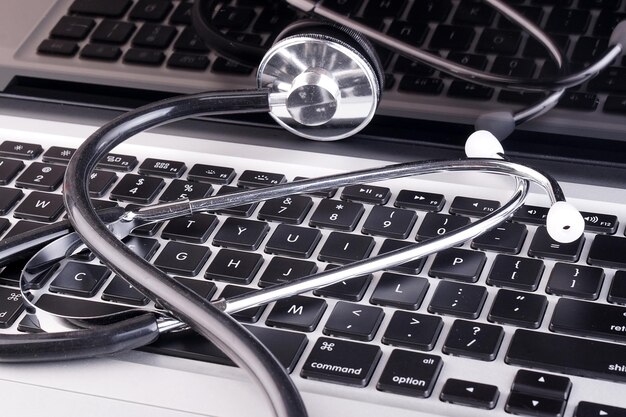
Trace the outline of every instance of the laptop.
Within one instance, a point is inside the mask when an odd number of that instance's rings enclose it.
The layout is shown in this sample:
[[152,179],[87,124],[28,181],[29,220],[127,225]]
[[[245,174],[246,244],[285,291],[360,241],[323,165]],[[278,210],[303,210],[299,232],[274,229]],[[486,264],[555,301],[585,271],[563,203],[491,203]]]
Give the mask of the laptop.
[[[626,113],[625,62],[620,60],[585,85],[568,90],[557,109],[519,128],[503,145],[511,159],[545,170],[558,178],[569,200],[584,214],[585,236],[572,244],[558,245],[544,233],[548,198],[534,187],[525,205],[507,222],[478,238],[435,255],[234,315],[283,363],[302,394],[310,415],[381,416],[623,416],[626,408],[622,394],[626,377],[626,282],[624,185],[623,146]],[[220,56],[200,41],[190,24],[190,0],[67,0],[28,2],[6,0],[0,4],[0,156],[2,239],[63,218],[61,181],[68,159],[85,138],[121,112],[161,98],[208,90],[254,88],[254,70]],[[137,135],[100,163],[90,191],[96,206],[147,204],[178,199],[183,193],[204,196],[405,161],[463,157],[463,146],[477,115],[498,109],[520,108],[542,96],[481,87],[455,80],[378,47],[386,75],[384,97],[373,123],[356,137],[326,144],[297,138],[276,126],[269,117],[194,118]],[[272,286],[292,273],[306,275],[422,241],[477,219],[505,203],[514,188],[511,179],[475,173],[434,175],[368,184],[228,209],[138,230],[129,238],[147,259],[209,300]],[[0,364],[0,386],[6,399],[5,412],[35,415],[272,416],[260,390],[216,346],[192,333],[164,335],[151,346],[107,357],[50,363]],[[522,76],[541,76],[553,70],[540,49],[482,3],[452,0],[374,1],[329,0],[327,6],[449,58],[497,72]],[[565,50],[572,69],[584,67],[603,51],[613,26],[626,16],[625,0],[515,1],[509,3],[545,28]],[[49,298],[65,306],[82,303],[155,309],[154,303],[127,285],[94,258],[67,261],[46,283]],[[241,0],[221,5],[214,19],[229,37],[266,45],[278,28],[299,16],[279,3]],[[37,332],[37,322],[25,311],[17,285],[23,261],[0,270],[0,325],[2,334]],[[74,286],[75,269],[96,276],[89,286]],[[244,243],[229,232],[244,225],[256,234]],[[287,236],[309,238],[305,247],[291,245]]]

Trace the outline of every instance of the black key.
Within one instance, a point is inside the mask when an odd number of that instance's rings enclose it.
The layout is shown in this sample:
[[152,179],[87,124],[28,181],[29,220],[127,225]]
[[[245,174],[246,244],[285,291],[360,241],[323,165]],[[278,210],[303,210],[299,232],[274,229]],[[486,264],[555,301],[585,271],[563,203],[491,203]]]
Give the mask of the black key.
[[22,190],[12,188],[0,187],[0,215],[5,215],[14,207],[17,202],[21,200],[24,195]]
[[374,16],[391,17],[399,17],[406,5],[406,0],[379,0],[377,1],[371,1],[367,3],[367,7],[365,8],[364,15],[369,16],[376,15]]
[[75,55],[79,49],[79,47],[77,43],[73,41],[62,40],[56,39],[44,39],[39,45],[37,49],[37,54],[51,55],[64,56],[69,57]]
[[205,182],[217,184],[229,184],[236,175],[233,168],[210,165],[196,164],[189,171],[187,176],[189,180],[194,181]]
[[111,191],[110,198],[115,200],[131,202],[141,204],[150,204],[156,197],[165,184],[165,181],[161,178],[150,177],[133,174],[126,174]]
[[488,316],[489,321],[505,324],[509,324],[522,327],[533,328],[538,328],[540,325],[548,305],[548,301],[546,297],[542,295],[531,294],[503,289],[497,293]]
[[192,52],[197,53],[208,53],[209,49],[193,27],[186,27],[176,41],[174,45],[174,50],[180,50]]
[[63,16],[51,31],[50,36],[57,38],[63,38],[79,40],[84,40],[95,25],[95,23],[93,19],[72,16]]
[[123,241],[127,247],[128,247],[136,254],[146,260],[150,260],[156,252],[160,246],[160,243],[156,240],[142,237],[132,236],[125,237]]
[[264,203],[259,212],[258,218],[264,220],[271,220],[291,224],[300,224],[304,219],[313,205],[313,201],[310,197],[306,196],[295,195],[295,196],[284,197],[268,200]]
[[479,25],[486,26],[490,25],[495,15],[494,10],[487,5],[476,1],[464,1],[460,2],[452,21],[457,24],[474,26]]
[[267,223],[258,221],[233,218],[228,218],[216,234],[213,240],[214,245],[227,247],[246,250],[254,250],[258,249],[263,239],[270,229]]
[[9,141],[3,141],[0,145],[0,155],[3,156],[27,160],[31,160],[36,158],[42,153],[43,149],[40,145],[21,142]]
[[[535,61],[521,58],[510,58],[501,56],[497,56],[493,63],[492,70],[493,73],[515,77],[532,77],[536,67]],[[512,93],[513,92],[502,91],[499,97],[500,100],[505,101],[509,99],[512,100],[516,99]],[[530,101],[538,95],[532,94],[525,94],[518,96],[521,101]],[[502,93],[508,93],[503,95]]]
[[612,305],[593,303],[563,298],[558,301],[550,323],[550,330],[557,332],[573,334],[574,335],[589,336],[620,341],[626,340],[626,308]]
[[528,233],[526,225],[517,223],[505,222],[495,228],[488,231],[477,237],[472,241],[471,246],[474,249],[490,250],[514,254],[520,253],[521,248]]
[[254,18],[255,16],[254,8],[222,6],[217,12],[213,18],[214,23],[217,27],[235,30],[242,30],[248,27]]
[[215,61],[212,67],[212,71],[219,74],[239,75],[244,76],[250,75],[254,70],[254,68],[243,65],[231,60],[226,59],[222,57],[218,57]]
[[363,233],[399,239],[403,239],[407,238],[411,230],[417,219],[417,215],[414,211],[410,210],[399,209],[381,206],[374,206],[371,211],[364,224],[362,229]]
[[136,47],[142,47],[164,49],[168,47],[176,35],[177,31],[174,27],[148,23],[144,23],[132,40],[132,45]]
[[130,155],[112,154],[108,154],[106,157],[99,161],[97,167],[100,168],[110,169],[111,170],[124,172],[131,171],[134,169],[138,162],[136,157]]
[[56,276],[50,285],[50,291],[61,293],[74,295],[82,297],[92,297],[98,290],[110,274],[110,271],[104,266],[80,263],[76,262],[68,262]]
[[428,78],[405,75],[402,78],[398,88],[401,91],[424,94],[437,95],[443,91],[443,84],[442,80],[435,78]]
[[[331,198],[336,194],[337,190],[337,188],[333,188],[335,189],[330,189],[317,191],[309,193],[307,194],[309,195],[322,198]],[[309,178],[298,176],[294,178],[294,182],[308,179]]]
[[53,311],[57,314],[68,317],[91,317],[111,315],[123,313],[127,313],[130,307],[111,303],[104,303],[100,300],[94,301],[86,299],[72,298],[46,293],[41,296],[36,302],[36,306],[40,307],[45,311]]
[[483,31],[476,48],[477,51],[483,53],[492,53],[504,55],[515,55],[519,47],[522,38],[520,33],[515,31],[491,29],[488,28]]
[[609,48],[608,39],[604,39],[593,37],[580,37],[577,42],[572,53],[571,58],[574,61],[585,63],[589,63],[594,62],[601,57],[601,55]]
[[207,300],[211,299],[215,293],[217,289],[217,287],[214,283],[199,279],[195,279],[178,277],[173,277],[173,279],[186,287],[194,292],[201,297]]
[[556,32],[572,34],[581,34],[585,32],[588,26],[591,16],[588,11],[561,8],[559,7],[555,7],[550,14],[546,23],[545,29],[550,32]]
[[68,10],[72,13],[90,15],[113,17],[119,17],[123,15],[132,4],[132,0],[75,0]]
[[207,56],[203,55],[176,52],[171,54],[167,62],[168,67],[202,71],[207,69],[210,64],[210,60]]
[[554,240],[550,237],[545,226],[541,226],[537,228],[534,238],[531,243],[528,253],[531,256],[541,258],[546,258],[569,261],[576,262],[579,258],[585,239],[583,235],[572,243],[561,243]]
[[461,283],[446,281],[440,281],[428,307],[428,312],[439,314],[447,314],[471,319],[475,319],[479,316],[487,296],[486,288],[478,286]]
[[282,174],[249,170],[245,170],[240,176],[238,180],[238,186],[243,187],[249,188],[253,188],[269,186],[281,184],[286,182],[286,177]]
[[572,386],[571,380],[566,377],[521,369],[517,372],[511,389],[512,391],[521,392],[531,395],[547,398],[551,398],[564,400],[568,399]]
[[316,328],[327,306],[326,301],[317,298],[301,296],[297,295],[279,300],[275,304],[272,310],[267,317],[266,324],[272,326],[282,327],[295,330],[310,332]]
[[172,180],[159,199],[160,202],[171,202],[179,200],[195,200],[204,198],[210,196],[214,188],[210,184],[194,182],[182,180]]
[[24,188],[34,189],[42,191],[53,191],[58,188],[62,181],[65,173],[65,167],[58,165],[33,162],[16,180],[16,186]]
[[342,200],[361,202],[373,204],[386,204],[391,195],[390,189],[385,187],[372,186],[368,185],[352,185],[345,187],[341,195]]
[[479,199],[464,197],[455,197],[451,204],[449,211],[452,214],[469,215],[467,216],[483,217],[495,211],[500,207],[500,201]]
[[538,225],[545,225],[546,220],[549,209],[547,207],[543,207],[528,205],[524,205],[515,212],[512,218],[515,221],[531,224]]
[[567,264],[563,263],[556,263],[552,270],[549,280],[546,287],[546,292],[550,294],[565,296],[569,296],[591,300],[597,299],[599,295],[604,277],[604,272],[601,268]]
[[92,172],[90,176],[89,187],[89,195],[92,197],[102,197],[116,181],[118,177],[114,172],[97,170]]
[[94,42],[101,43],[124,44],[129,40],[136,28],[136,25],[132,23],[115,20],[103,19],[92,34],[91,39]]
[[[278,28],[283,28],[288,24],[296,19],[296,14],[292,10],[284,8],[275,8],[267,7],[262,10],[255,22],[253,26],[253,30],[255,33],[262,32],[270,32],[274,31]],[[339,0],[340,3],[349,3],[349,1],[343,0]],[[328,7],[327,2],[323,4]]]
[[366,341],[372,340],[384,316],[384,311],[380,308],[355,304],[339,301],[335,306],[323,330],[324,334],[335,336],[341,336]]
[[165,55],[162,51],[139,48],[131,48],[124,54],[123,61],[128,64],[136,64],[152,66],[158,66],[162,64],[165,59]]
[[589,89],[592,91],[600,91],[616,93],[622,93],[626,92],[626,83],[625,79],[626,75],[626,68],[616,67],[609,67],[601,72],[589,82]]
[[440,212],[445,203],[445,199],[443,195],[440,194],[426,193],[418,191],[406,190],[401,190],[398,195],[394,204],[396,207],[405,208],[413,208],[419,210]]
[[611,113],[622,114],[626,114],[626,96],[609,95],[606,100],[603,109],[604,112]]
[[193,243],[205,243],[208,238],[219,222],[216,216],[203,213],[195,213],[189,216],[180,217],[170,220],[162,231],[161,235],[163,238]]
[[542,417],[563,417],[566,405],[566,401],[540,397],[518,392],[511,392],[505,405],[505,409],[508,413],[528,415]]
[[80,53],[80,57],[83,58],[99,60],[108,61],[114,61],[118,59],[122,54],[121,50],[118,46],[114,45],[100,44],[93,43],[89,43],[83,47]]
[[587,231],[606,234],[613,234],[616,232],[618,225],[618,221],[617,216],[598,213],[586,212],[581,212],[582,217],[585,221],[585,230]]
[[445,383],[442,389],[440,396],[441,401],[462,405],[484,409],[494,409],[499,397],[499,391],[496,386],[469,381],[450,378]]
[[192,22],[191,15],[192,4],[187,2],[181,2],[176,8],[172,14],[170,18],[170,23],[178,25],[191,25]]
[[583,111],[595,111],[599,102],[599,99],[597,95],[592,93],[584,92],[566,91],[559,101],[557,107],[574,110]]
[[409,13],[409,20],[425,20],[442,22],[445,21],[452,7],[452,2],[449,0],[416,0],[414,3]]
[[[259,203],[255,202],[256,203],[244,204],[237,206],[233,206],[226,208],[220,209],[217,211],[221,214],[225,214],[238,216],[243,217],[250,217],[255,210]],[[222,186],[215,195],[217,196],[231,194],[241,192],[245,190],[238,187],[228,186]]]
[[477,282],[486,261],[486,255],[481,252],[455,248],[454,247],[438,252],[429,271],[429,276],[440,278],[446,278],[470,282]]
[[626,408],[620,408],[591,402],[581,401],[578,405],[575,412],[574,417],[626,417]]
[[128,16],[132,19],[136,19],[159,22],[164,19],[172,8],[172,4],[170,1],[156,0],[139,0],[131,10]]
[[196,276],[207,260],[210,254],[210,250],[206,247],[175,242],[168,242],[154,262],[154,265],[165,272],[186,276]]
[[[267,305],[258,305],[260,306],[253,307],[233,313],[230,315],[240,321],[251,323],[255,323],[259,320],[265,309]],[[227,299],[244,294],[256,291],[253,288],[243,287],[232,285],[226,285],[220,295],[220,298],[224,298]]]
[[415,24],[403,21],[393,20],[387,32],[387,34],[397,39],[399,39],[409,44],[416,46],[420,46],[424,41],[429,30],[428,25],[424,24]]
[[328,237],[325,243],[319,253],[318,259],[323,261],[344,264],[364,259],[369,256],[374,246],[374,239],[366,236],[353,235],[337,232],[332,232]]
[[[422,258],[415,260],[411,261],[398,265],[388,268],[389,271],[397,272],[407,274],[412,274],[416,275],[420,273],[424,265],[427,258]],[[411,242],[390,239],[386,239],[379,250],[378,255],[390,252],[394,250],[406,247],[415,244]]]
[[260,254],[254,253],[237,251],[228,249],[222,249],[217,254],[206,271],[205,278],[213,280],[224,281],[240,284],[249,284],[254,278],[263,263],[263,258]]
[[494,90],[493,88],[484,86],[477,84],[464,81],[457,80],[453,80],[448,90],[448,96],[455,97],[472,99],[477,100],[489,100],[493,96]]
[[[9,286],[14,287],[20,287],[20,281],[23,269],[28,259],[13,262],[8,265],[1,270],[0,275],[0,284]],[[7,220],[7,222],[2,222],[4,228],[2,232],[10,225]],[[39,282],[47,280],[43,276]]]
[[[609,343],[592,340],[519,329],[514,334],[504,361],[509,364],[542,369],[550,371],[587,377],[624,382],[626,378],[626,368],[623,364],[623,359],[626,355],[626,345]],[[567,349],[562,348],[567,345]]]
[[11,326],[24,310],[24,306],[21,293],[18,290],[0,287],[0,299],[2,302],[0,308],[0,328],[7,328]]
[[488,60],[486,56],[466,53],[456,52],[450,52],[447,58],[452,61],[462,65],[468,66],[477,69],[482,70],[486,69],[488,64]]
[[416,397],[422,397],[426,398],[430,396],[443,365],[442,359],[438,356],[395,349],[392,352],[377,384],[378,390]]
[[589,264],[601,267],[605,267],[619,269],[626,269],[626,238],[603,235],[596,235],[592,243],[587,260]]
[[[543,15],[543,9],[540,7],[527,6],[523,6],[515,5],[515,9],[519,12],[525,17],[533,22],[540,26]],[[498,22],[498,27],[504,29],[519,29],[518,25],[501,16]],[[522,3],[518,1],[517,3]]]
[[303,366],[301,373],[301,377],[362,387],[367,385],[380,358],[381,354],[380,348],[376,346],[353,342],[321,337],[317,341],[310,354]]
[[364,212],[364,208],[362,204],[328,199],[322,199],[315,211],[312,215],[309,223],[311,226],[335,229],[349,231],[353,231]]
[[397,346],[402,346],[424,350],[432,350],[435,345],[443,326],[443,320],[439,317],[415,313],[411,313],[402,311],[395,311],[382,338],[382,343]]
[[[314,295],[336,298],[348,301],[360,301],[363,297],[372,278],[372,274],[358,276],[324,287],[319,288],[313,291]],[[325,271],[339,267],[339,265],[329,264],[325,269]]]
[[[532,38],[529,38],[523,51],[522,56],[529,58],[550,58],[550,54],[543,44]],[[558,34],[551,34],[549,35],[555,44],[559,47],[561,51],[565,51],[569,49],[570,39],[568,35]],[[549,75],[544,71],[550,71],[553,76],[558,74],[558,67],[554,66],[552,61],[547,61],[542,67],[540,76]],[[534,9],[540,12],[543,9]]]
[[464,51],[468,49],[474,37],[475,33],[474,29],[470,27],[443,25],[438,25],[433,34],[430,44],[430,48],[435,50],[442,49],[458,51]]
[[45,332],[41,328],[38,318],[34,315],[28,314],[18,323],[17,329],[19,332],[30,333],[40,333]]
[[428,280],[424,278],[390,273],[383,273],[370,299],[370,303],[388,306],[392,306],[405,309],[417,310],[421,304],[425,296],[429,286]]
[[22,234],[33,230],[39,227],[45,226],[44,224],[30,221],[21,220],[14,224],[13,226],[9,231],[4,237],[4,239],[8,239],[8,238]]
[[608,301],[612,303],[622,304],[626,304],[626,271],[616,271],[611,284],[607,298]]
[[543,261],[534,259],[524,258],[505,255],[498,255],[494,262],[487,278],[487,284],[499,287],[505,287],[530,291],[535,291],[539,284],[543,272],[545,268]]
[[504,335],[504,331],[502,327],[493,325],[471,322],[463,320],[455,320],[449,332],[442,349],[443,353],[459,356],[463,356],[486,361],[493,361],[496,357]]
[[431,76],[435,74],[435,70],[431,67],[425,64],[400,56],[399,55],[393,68],[394,73],[404,73],[409,74],[414,76],[425,77]]
[[49,194],[35,191],[30,193],[19,205],[14,212],[14,217],[19,218],[47,222],[52,222],[59,218],[64,210],[63,197],[58,194]]
[[462,216],[441,214],[437,213],[427,213],[424,218],[416,234],[416,239],[419,241],[425,240],[442,235],[466,225],[470,223],[470,219]]
[[302,227],[280,224],[275,230],[266,245],[265,251],[269,253],[278,254],[301,258],[309,258],[315,249],[323,234],[319,230]]
[[10,183],[13,179],[25,166],[23,162],[10,159],[0,158],[0,184],[3,185]]
[[604,37],[609,37],[613,31],[617,24],[626,18],[626,13],[618,13],[613,11],[607,10],[602,10],[598,16],[593,31],[594,35]]
[[276,256],[278,257],[273,257],[260,278],[258,285],[261,287],[265,287],[287,282],[302,277],[311,275],[317,271],[317,267],[316,263],[308,261],[297,260]]
[[104,300],[128,304],[140,306],[148,305],[149,299],[121,277],[116,275],[106,288],[103,290],[102,299]]

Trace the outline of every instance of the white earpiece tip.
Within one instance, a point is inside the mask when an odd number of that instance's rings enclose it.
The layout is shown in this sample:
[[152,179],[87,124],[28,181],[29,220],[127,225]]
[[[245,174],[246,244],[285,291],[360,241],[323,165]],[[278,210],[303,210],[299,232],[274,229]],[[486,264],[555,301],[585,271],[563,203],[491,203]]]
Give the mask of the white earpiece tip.
[[465,146],[465,152],[467,157],[472,158],[491,158],[502,159],[501,154],[505,153],[500,142],[491,132],[484,130],[478,130],[471,134],[466,141]]
[[561,243],[570,243],[576,240],[584,234],[585,222],[581,214],[575,207],[568,203],[560,200],[549,209],[546,220],[547,231],[551,238]]
[[626,48],[626,20],[623,20],[616,25],[611,35],[609,42],[610,46],[618,45],[622,45],[622,54]]

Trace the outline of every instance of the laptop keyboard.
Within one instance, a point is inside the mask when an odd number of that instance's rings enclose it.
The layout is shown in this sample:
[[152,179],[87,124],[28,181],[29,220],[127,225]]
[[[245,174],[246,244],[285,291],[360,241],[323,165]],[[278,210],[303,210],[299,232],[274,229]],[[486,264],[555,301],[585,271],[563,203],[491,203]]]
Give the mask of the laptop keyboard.
[[[274,353],[282,365],[296,378],[350,386],[355,390],[373,387],[379,392],[437,402],[449,407],[452,414],[473,408],[505,410],[513,414],[561,416],[569,405],[581,417],[624,404],[620,402],[596,403],[592,392],[577,393],[577,403],[568,404],[569,396],[588,378],[614,383],[625,382],[626,276],[626,240],[619,213],[585,211],[586,235],[573,243],[560,244],[550,239],[545,230],[546,207],[526,204],[513,219],[463,245],[406,264],[233,314]],[[139,228],[124,242],[138,254],[206,298],[230,297],[335,267],[447,233],[497,209],[503,202],[485,193],[454,192],[454,186],[404,187],[386,183],[351,186],[193,215]],[[312,177],[312,172],[276,172],[248,163],[225,164],[222,159],[191,161],[117,153],[108,155],[99,165],[88,187],[96,207],[140,205],[189,197],[200,197],[283,183],[301,176]],[[64,217],[59,181],[75,149],[43,143],[4,140],[0,145],[0,161],[2,214],[0,226],[4,238]],[[133,306],[160,309],[85,251],[45,278],[48,290],[36,304],[69,314],[79,311],[110,313]],[[18,287],[21,264],[12,264],[0,271],[0,327],[12,332],[37,332],[36,322],[25,313]],[[227,365],[233,365],[218,348],[192,332],[165,335],[142,351]],[[474,363],[499,363],[502,367],[518,369],[506,388],[467,373],[463,366]],[[440,377],[445,366],[451,373],[452,377]]]
[[[200,39],[191,25],[189,1],[139,0],[98,1],[75,0],[49,30],[47,38],[38,40],[36,51],[40,58],[46,56],[62,64],[64,59],[94,62],[118,70],[116,63],[121,63],[132,71],[142,70],[149,74],[164,68],[173,83],[177,77],[197,79],[200,87],[205,80],[228,80],[229,85],[253,86],[253,69],[215,55]],[[416,46],[441,53],[451,60],[494,73],[520,77],[544,77],[555,73],[554,65],[546,57],[546,52],[534,41],[482,2],[449,0],[391,0],[350,1],[327,0],[323,3],[332,10],[351,15],[369,25]],[[517,92],[482,86],[448,77],[424,65],[411,61],[383,48],[377,47],[386,74],[385,95],[380,110],[381,114],[473,123],[477,106],[481,112],[506,106],[515,108],[537,102],[545,94],[538,92]],[[607,47],[610,34],[616,24],[626,18],[626,2],[619,0],[574,0],[566,1],[516,0],[509,3],[546,30],[563,50],[571,70],[578,70],[592,63]],[[623,126],[626,113],[626,62],[621,58],[583,86],[569,89],[560,101],[558,116],[574,123],[581,118],[599,117],[607,125]],[[268,5],[265,1],[242,0],[222,5],[215,17],[215,23],[226,35],[252,44],[269,45],[284,26],[296,18],[296,12],[277,3]],[[414,103],[425,99],[432,103],[423,110]]]

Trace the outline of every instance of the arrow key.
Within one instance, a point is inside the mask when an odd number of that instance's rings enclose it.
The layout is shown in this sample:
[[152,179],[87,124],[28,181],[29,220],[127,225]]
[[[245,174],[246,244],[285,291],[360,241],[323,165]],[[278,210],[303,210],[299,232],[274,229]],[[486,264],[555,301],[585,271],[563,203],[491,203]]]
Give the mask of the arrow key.
[[567,400],[571,390],[572,384],[569,378],[540,372],[535,372],[521,369],[517,372],[511,389],[512,391],[524,393],[533,396],[537,396],[562,400]]
[[626,408],[621,408],[583,401],[581,401],[578,405],[575,412],[574,417],[591,417],[595,416],[602,417],[626,417]]
[[512,414],[517,414],[541,417],[563,417],[566,405],[566,401],[547,398],[516,392],[511,392],[505,406],[505,411]]
[[496,386],[456,379],[450,378],[445,383],[442,389],[440,396],[441,401],[470,406],[485,409],[493,409],[497,402],[499,395],[499,391]]

